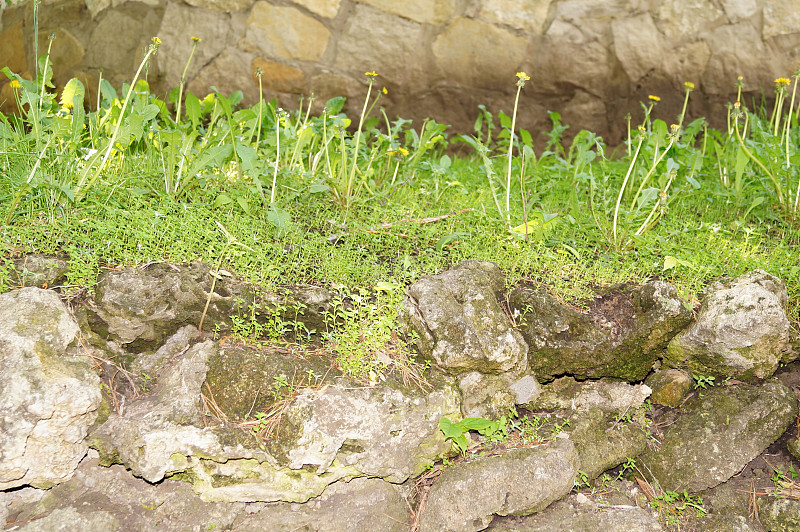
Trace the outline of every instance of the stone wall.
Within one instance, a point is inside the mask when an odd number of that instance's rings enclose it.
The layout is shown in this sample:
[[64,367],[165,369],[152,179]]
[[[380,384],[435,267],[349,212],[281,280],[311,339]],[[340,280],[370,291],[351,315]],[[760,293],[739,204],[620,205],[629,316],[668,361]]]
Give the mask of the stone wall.
[[[511,110],[517,70],[533,75],[521,98],[520,126],[538,132],[549,128],[547,110],[559,111],[574,132],[583,127],[604,134],[611,143],[622,139],[626,113],[642,114],[638,103],[652,93],[663,98],[655,114],[669,121],[678,114],[683,98],[683,81],[693,81],[697,87],[690,101],[689,117],[706,116],[717,126],[725,122],[725,104],[735,98],[736,76],[742,75],[747,96],[771,95],[774,78],[787,77],[800,65],[800,3],[796,0],[373,0],[142,0],[45,0],[40,7],[40,51],[46,49],[50,32],[55,32],[53,55],[56,81],[62,83],[74,75],[87,81],[92,94],[100,70],[116,86],[133,75],[143,48],[152,36],[159,36],[163,44],[149,73],[152,88],[163,93],[178,84],[192,45],[191,35],[202,38],[187,74],[189,91],[203,97],[213,84],[224,93],[242,89],[246,103],[258,101],[258,86],[253,72],[259,67],[263,70],[264,95],[289,108],[297,108],[300,95],[314,94],[319,105],[332,96],[349,95],[349,114],[358,115],[366,87],[365,71],[379,72],[378,83],[389,91],[381,100],[389,117],[430,118],[453,125],[456,130],[470,130],[480,103],[493,111]],[[0,13],[0,63],[29,75],[33,70],[33,5],[29,2],[9,4]],[[4,79],[0,84],[0,101],[14,102]]]

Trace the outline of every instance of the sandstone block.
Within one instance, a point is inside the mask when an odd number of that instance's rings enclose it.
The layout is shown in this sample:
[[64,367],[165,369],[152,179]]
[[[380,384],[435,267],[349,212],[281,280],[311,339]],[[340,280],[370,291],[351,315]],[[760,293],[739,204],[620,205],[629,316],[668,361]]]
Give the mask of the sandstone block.
[[446,77],[454,81],[468,85],[475,85],[479,87],[501,89],[513,87],[515,79],[514,75],[524,60],[528,41],[508,31],[487,23],[465,18],[458,18],[448,26],[436,39],[433,44],[433,54],[438,65]]
[[[713,26],[724,22],[725,14],[717,7],[717,3],[711,0],[667,0],[660,3],[654,14],[655,19],[658,26],[668,40],[676,41],[684,38],[693,40]],[[648,43],[643,43],[646,47]]]
[[166,6],[164,15],[158,35],[163,42],[158,54],[158,61],[165,73],[165,82],[170,87],[177,87],[193,46],[192,36],[201,38],[195,49],[186,77],[187,82],[195,77],[204,66],[208,64],[224,50],[230,42],[237,42],[244,34],[245,24],[244,15],[238,14],[231,16],[201,8],[188,7],[177,3],[169,2]]
[[266,89],[281,92],[289,92],[295,94],[302,94],[305,92],[307,83],[306,76],[301,69],[257,56],[253,61],[253,82],[258,86],[258,79],[256,76],[256,69],[260,68],[263,73],[261,77],[261,85]]
[[737,22],[741,19],[750,17],[754,15],[758,12],[759,5],[757,0],[722,0],[721,3],[723,9],[731,22]]
[[341,0],[295,0],[295,3],[304,7],[313,13],[326,18],[333,18],[337,15],[340,6]]
[[336,65],[339,69],[349,72],[359,80],[365,71],[376,71],[390,82],[409,84],[424,78],[426,65],[421,52],[424,40],[423,25],[362,5],[357,5],[347,27],[339,39]]
[[705,39],[711,51],[711,55],[702,80],[704,92],[711,94],[721,94],[725,95],[735,93],[735,83],[739,75],[744,75],[744,91],[760,90],[765,87],[764,83],[771,83],[777,75],[773,64],[774,58],[769,55],[756,29],[748,21],[735,24],[722,26],[715,29]]
[[490,23],[503,25],[537,34],[542,33],[552,0],[500,0],[489,0],[481,4],[480,18]]
[[40,30],[39,41],[39,49],[41,54],[45,53],[49,44],[48,39],[51,30],[55,35],[55,39],[51,48],[50,59],[57,84],[65,83],[68,79],[72,77],[71,73],[75,67],[79,65],[83,59],[85,54],[85,48],[77,38],[67,30],[62,28]]
[[386,12],[394,14],[417,22],[438,25],[445,23],[452,17],[455,12],[456,4],[455,0],[407,0],[402,2],[398,2],[394,0],[357,0],[360,2],[371,6]]
[[766,40],[776,36],[800,33],[800,5],[794,0],[772,0],[765,3],[763,11],[763,19],[762,38]]
[[149,44],[151,37],[156,35],[161,23],[162,11],[137,4],[135,8],[121,10],[113,9],[101,18],[92,32],[86,54],[86,64],[90,67],[103,67],[108,69],[103,76],[118,88],[123,80],[129,79],[138,66],[142,58],[141,50]]
[[661,34],[648,13],[634,17],[615,20],[612,25],[615,53],[631,81],[636,82],[660,64],[665,52]]
[[245,10],[252,5],[254,0],[186,0],[186,3],[192,6],[199,7],[215,11],[232,12]]
[[2,66],[8,66],[14,73],[19,73],[26,69],[26,64],[25,41],[23,31],[23,24],[22,20],[18,20],[0,33],[0,57],[2,57]]
[[274,6],[265,1],[259,1],[253,7],[247,22],[247,29],[243,44],[246,51],[255,52],[271,57],[293,59],[308,61],[317,61],[321,59],[328,45],[332,33],[322,23],[292,7]]
[[235,48],[226,48],[213,62],[204,68],[191,82],[188,87],[189,91],[201,98],[210,92],[212,85],[217,87],[220,92],[226,96],[237,90],[241,90],[244,94],[243,105],[250,105],[258,102],[258,85],[252,81],[252,55]]

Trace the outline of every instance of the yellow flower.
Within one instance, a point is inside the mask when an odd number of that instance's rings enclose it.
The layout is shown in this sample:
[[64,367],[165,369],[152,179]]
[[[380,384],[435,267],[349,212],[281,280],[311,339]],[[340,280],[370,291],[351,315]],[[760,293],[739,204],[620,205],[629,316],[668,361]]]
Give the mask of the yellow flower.
[[688,90],[692,90],[695,88],[695,84],[693,82],[687,81],[685,83],[684,81],[684,85]]
[[385,95],[389,94],[388,93],[388,89],[387,91],[386,87],[383,87],[381,92]]
[[21,85],[19,81],[15,79],[10,82],[11,89],[17,89],[21,88]]
[[200,38],[192,35],[191,40],[197,43],[199,43],[203,40]]
[[524,72],[517,72],[516,75],[521,81],[529,81],[531,78]]
[[398,151],[402,156],[407,156],[409,153],[410,152],[406,149],[402,147],[400,147],[399,146]]
[[782,85],[788,86],[791,83],[789,79],[787,78],[780,77],[780,78],[775,79],[774,83],[775,81],[776,86],[780,87]]
[[661,101],[661,98],[658,96],[652,95],[648,95],[648,98],[652,101],[657,102]]
[[670,129],[673,135],[679,133],[680,129],[680,126],[677,124],[671,124]]
[[365,75],[371,77],[377,77],[378,74],[374,71],[369,71],[371,72],[365,72]]
[[644,133],[646,130],[644,126],[639,124],[638,129],[640,133]]
[[161,45],[161,40],[157,36],[152,38],[152,43],[157,47]]

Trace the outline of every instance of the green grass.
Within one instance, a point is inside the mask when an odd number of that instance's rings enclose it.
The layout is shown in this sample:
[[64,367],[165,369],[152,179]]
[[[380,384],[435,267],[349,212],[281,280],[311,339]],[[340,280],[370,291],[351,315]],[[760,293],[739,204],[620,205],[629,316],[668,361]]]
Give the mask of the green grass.
[[[7,221],[0,234],[0,250],[5,258],[37,252],[68,257],[70,286],[90,289],[103,268],[162,260],[180,263],[198,260],[222,266],[266,288],[303,282],[350,290],[375,287],[380,281],[407,284],[467,259],[494,260],[507,275],[509,286],[523,279],[542,284],[564,301],[576,303],[590,296],[592,287],[660,277],[674,284],[685,299],[693,300],[711,279],[762,268],[784,280],[790,292],[790,317],[798,318],[800,285],[798,210],[793,199],[798,186],[796,108],[784,106],[785,122],[768,112],[731,111],[729,131],[708,131],[702,119],[672,127],[658,117],[654,100],[645,107],[640,129],[612,156],[599,137],[582,131],[569,146],[560,141],[566,127],[555,112],[547,146],[534,146],[529,131],[512,131],[512,117],[480,108],[473,136],[454,135],[433,120],[420,125],[387,118],[376,105],[380,78],[369,76],[372,97],[365,100],[363,115],[352,121],[341,113],[342,99],[331,100],[322,115],[312,116],[307,102],[294,112],[281,111],[273,101],[238,110],[241,95],[186,96],[183,120],[172,118],[176,91],[163,100],[152,94],[144,80],[119,92],[103,81],[97,102],[86,102],[74,83],[61,96],[47,86],[52,73],[43,61],[38,82],[23,80],[5,68],[4,73],[19,85],[20,116],[0,116],[0,213]],[[218,223],[241,244],[226,248],[227,239]]]

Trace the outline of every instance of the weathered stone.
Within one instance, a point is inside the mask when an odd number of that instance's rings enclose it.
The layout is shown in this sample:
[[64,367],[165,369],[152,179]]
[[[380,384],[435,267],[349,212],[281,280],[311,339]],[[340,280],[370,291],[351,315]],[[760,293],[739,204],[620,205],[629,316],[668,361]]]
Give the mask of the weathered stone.
[[687,373],[681,370],[673,369],[658,370],[646,380],[646,385],[652,389],[651,399],[653,403],[673,408],[678,407],[689,394],[692,390],[693,384],[691,376]]
[[580,378],[612,377],[634,382],[644,379],[673,336],[690,322],[690,313],[683,305],[674,287],[661,281],[651,281],[640,287],[626,285],[610,288],[597,295],[590,305],[589,312],[584,313],[558,302],[547,292],[521,286],[514,289],[508,298],[511,310],[521,316],[523,336],[529,347],[528,356],[530,369],[543,382],[559,375],[570,375]]
[[15,73],[20,73],[27,69],[27,57],[25,51],[25,38],[23,32],[23,20],[18,20],[4,29],[0,34],[0,57],[3,57],[3,66],[8,66],[11,71]]
[[673,53],[665,55],[663,64],[660,68],[663,72],[668,73],[677,81],[695,81],[701,79],[711,56],[711,51],[707,43],[703,41],[698,41],[681,46]]
[[380,10],[397,15],[412,20],[416,22],[437,25],[445,23],[455,14],[456,4],[456,0],[439,0],[435,1],[421,0],[409,0],[402,2],[397,2],[393,0],[357,0],[358,2],[369,5]]
[[480,18],[490,23],[508,26],[520,30],[528,31],[537,34],[543,32],[552,0],[525,0],[521,2],[517,0],[489,0],[481,3],[480,10]]
[[[207,65],[227,48],[230,42],[237,42],[244,34],[244,17],[240,15],[228,15],[200,8],[195,8],[168,1],[158,35],[162,42],[157,56],[157,60],[165,74],[164,82],[171,87],[178,87],[187,63],[192,55],[185,79],[187,84]],[[194,47],[193,37],[201,39]],[[206,94],[200,94],[201,98]]]
[[737,22],[742,19],[751,17],[757,13],[759,9],[759,4],[758,0],[722,0],[721,5],[731,22]]
[[[292,388],[296,388],[322,385],[341,375],[341,371],[331,366],[331,359],[320,356],[308,356],[301,358],[293,355],[291,350],[274,347],[268,347],[257,349],[244,346],[225,346],[216,351],[209,361],[209,367],[204,388],[213,396],[217,407],[231,422],[241,422],[252,418],[255,413],[266,411],[279,398],[290,395]],[[278,384],[278,390],[274,387],[280,382],[286,382],[283,388]]]
[[703,293],[702,304],[695,323],[672,340],[664,356],[664,362],[667,366],[685,369],[692,374],[734,378],[750,382],[768,378],[775,372],[782,358],[790,352],[789,337],[791,326],[784,310],[788,297],[785,285],[782,281],[762,270],[754,270],[735,279],[724,279],[713,284]]
[[[209,266],[201,263],[194,263],[187,267],[178,267],[165,264],[155,264],[146,269],[127,268],[104,275],[96,286],[94,300],[87,306],[91,313],[95,331],[105,331],[106,336],[123,344],[135,343],[143,349],[148,346],[154,349],[181,327],[188,324],[198,325],[203,314],[212,280]],[[222,278],[216,282],[204,323],[209,329],[215,326],[230,327],[231,316],[247,308],[254,298],[251,287],[243,283]]]
[[570,419],[570,423],[566,430],[574,444],[579,458],[581,472],[587,475],[588,479],[594,479],[602,473],[623,463],[630,458],[634,458],[645,451],[647,444],[647,437],[645,432],[639,424],[634,422],[623,422],[613,415],[610,419],[607,413],[597,407],[587,407],[573,413]]
[[569,496],[552,504],[542,511],[530,516],[505,520],[497,524],[493,521],[491,530],[495,532],[660,532],[664,530],[654,516],[646,510],[635,505],[633,500],[624,498],[611,504],[598,503],[580,494],[570,494]]
[[[265,448],[252,436],[241,430],[206,425],[201,421],[200,392],[207,375],[207,363],[217,350],[210,341],[191,347],[158,376],[157,384],[148,396],[129,403],[122,415],[115,413],[90,436],[91,445],[100,452],[103,464],[122,463],[135,474],[153,483],[177,473],[192,483],[194,491],[207,501],[278,501],[303,502],[322,493],[329,485],[340,480],[362,476],[381,477],[393,482],[401,482],[424,471],[426,467],[449,452],[451,445],[437,427],[440,417],[458,418],[460,404],[452,383],[439,378],[433,392],[403,391],[395,385],[371,388],[354,388],[346,382],[325,385],[321,389],[305,388],[295,391],[294,401],[282,411],[276,436],[267,440]],[[264,382],[259,374],[254,379]]]
[[800,33],[800,6],[794,0],[771,0],[764,3],[763,14],[763,19],[762,36],[764,40],[770,39],[777,36]]
[[337,15],[340,6],[341,0],[295,0],[295,4],[303,6],[311,12],[326,18],[333,18]]
[[68,270],[68,265],[65,260],[41,255],[28,255],[24,257],[14,259],[14,271],[11,275],[11,282],[21,287],[26,286],[34,286],[47,288],[63,280]]
[[0,529],[4,530],[8,530],[16,520],[16,515],[22,506],[34,504],[40,500],[49,491],[29,487],[25,487],[7,491],[0,490]]
[[200,8],[231,13],[232,12],[243,11],[253,5],[254,0],[185,0],[187,4]]
[[461,411],[464,417],[482,417],[488,419],[497,419],[506,414],[516,403],[516,395],[510,388],[510,381],[506,376],[488,375],[477,372],[471,372],[459,376],[459,388],[462,398],[462,406]]
[[188,90],[201,98],[212,92],[211,86],[215,86],[221,94],[227,96],[236,91],[243,91],[243,104],[256,104],[259,100],[257,82],[253,82],[253,71],[252,67],[253,55],[234,48],[226,48],[189,83]]
[[778,498],[770,496],[763,496],[758,498],[757,502],[759,515],[759,519],[765,529],[771,532],[792,532],[800,530],[800,501],[793,498]]
[[636,82],[646,75],[661,63],[662,58],[665,53],[662,37],[649,14],[644,14],[634,17],[615,20],[612,25],[615,53],[631,81]]
[[794,420],[798,412],[797,400],[792,391],[778,382],[771,381],[759,386],[716,386],[704,391],[703,396],[691,399],[681,408],[676,422],[665,429],[661,449],[647,451],[636,460],[653,476],[663,489],[679,492],[684,489],[695,492],[715,486],[729,479],[777,439]]
[[565,103],[561,113],[563,124],[570,124],[581,123],[582,127],[590,131],[599,131],[608,120],[606,107],[604,99],[583,90],[576,90],[572,99]]
[[432,359],[436,365],[451,373],[474,371],[485,373],[502,373],[514,370],[525,372],[527,348],[520,334],[513,328],[497,301],[502,294],[504,286],[504,276],[494,263],[470,260],[463,262],[451,269],[434,276],[424,276],[408,288],[408,296],[404,303],[403,319],[411,329],[420,334],[418,345],[423,356]]
[[24,288],[0,295],[0,432],[0,490],[28,485],[45,489],[69,478],[88,449],[84,439],[90,426],[94,422],[101,399],[99,380],[86,357],[70,357],[63,354],[79,332],[78,326],[56,293],[36,288]]
[[[335,66],[339,69],[348,72],[357,79],[363,79],[364,72],[375,71],[379,74],[378,83],[384,78],[393,83],[408,83],[412,80],[420,80],[425,77],[427,68],[425,54],[421,53],[420,45],[424,40],[424,30],[421,24],[398,17],[370,7],[356,4],[353,14],[349,17],[347,25],[338,42]],[[363,96],[359,95],[359,99],[363,102]],[[405,3],[396,3],[396,5],[405,5]]]
[[142,57],[141,50],[148,46],[152,37],[156,35],[161,23],[163,8],[153,8],[138,4],[130,8],[109,10],[99,17],[86,49],[85,64],[93,69],[112,65],[115,67],[104,72],[104,78],[110,81],[115,87],[119,87],[124,80],[129,80],[140,64]]
[[302,70],[288,65],[267,59],[256,57],[252,62],[253,81],[257,86],[258,80],[256,72],[259,67],[262,72],[262,77],[261,81],[264,89],[287,93],[302,94],[307,90],[308,82],[305,75]]
[[433,55],[445,78],[462,84],[501,90],[511,88],[516,80],[514,73],[521,68],[528,45],[527,40],[499,27],[480,21],[459,17],[447,26],[444,31],[437,36],[432,46]]
[[188,483],[170,479],[154,484],[135,478],[121,466],[100,467],[96,458],[84,460],[70,480],[49,491],[40,501],[27,504],[17,510],[16,520],[25,524],[19,530],[32,532],[51,531],[101,531],[146,530],[156,526],[160,530],[171,532],[182,532],[190,530],[230,530],[238,513],[244,512],[244,503],[206,503],[194,495]]
[[247,29],[243,44],[247,51],[259,53],[272,58],[294,59],[308,61],[317,61],[321,59],[329,43],[331,32],[322,23],[292,7],[274,6],[263,0],[256,3],[251,10],[247,23]]
[[328,487],[322,495],[303,504],[281,503],[269,503],[253,515],[243,516],[237,520],[235,530],[243,532],[260,532],[267,530],[278,532],[290,532],[298,530],[320,531],[355,530],[370,530],[392,532],[404,532],[408,530],[408,507],[399,487],[379,479],[356,478],[348,482],[343,481],[337,482]]
[[106,9],[111,5],[111,0],[85,0],[86,7],[90,14],[93,19],[99,14]]
[[793,438],[787,443],[787,448],[792,455],[795,459],[800,460],[800,438]]
[[51,30],[40,30],[39,43],[39,50],[44,51],[48,50],[49,36],[52,31],[55,37],[50,52],[50,60],[54,73],[54,78],[60,82],[67,80],[71,77],[68,73],[81,63],[86,52],[84,47],[81,43],[69,30],[62,28],[56,28]]
[[574,409],[595,407],[607,412],[615,412],[621,415],[628,410],[640,407],[649,396],[652,390],[646,385],[631,385],[626,383],[607,380],[591,381],[578,381],[569,377],[564,377],[542,386],[540,396],[529,406],[539,409]]
[[705,40],[712,54],[702,78],[703,89],[706,93],[726,95],[734,93],[737,76],[743,75],[744,91],[757,91],[763,88],[762,84],[770,82],[775,78],[774,69],[774,58],[769,56],[767,50],[758,33],[750,22],[744,21],[736,24],[721,26],[710,32]]
[[[659,29],[666,37],[670,45],[686,40],[694,40],[699,35],[714,27],[726,22],[725,15],[719,8],[717,3],[712,0],[666,0],[659,3],[655,13],[655,21]],[[644,41],[646,48],[650,45],[649,41]]]
[[447,468],[430,490],[425,510],[420,521],[420,532],[456,531],[461,532],[483,530],[489,525],[494,515],[526,515],[538,511],[567,494],[572,488],[579,465],[578,459],[572,442],[566,439],[559,439],[549,445],[530,448],[513,449],[503,453],[479,458]]

